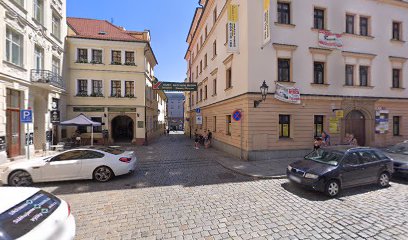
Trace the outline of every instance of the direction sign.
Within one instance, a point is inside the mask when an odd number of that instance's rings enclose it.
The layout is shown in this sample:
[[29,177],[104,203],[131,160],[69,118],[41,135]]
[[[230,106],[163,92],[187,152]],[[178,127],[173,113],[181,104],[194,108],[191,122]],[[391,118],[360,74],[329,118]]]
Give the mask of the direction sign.
[[32,123],[33,121],[33,114],[31,109],[26,109],[28,110],[20,110],[20,119],[21,123]]
[[153,90],[157,90],[174,91],[197,91],[197,83],[187,83],[169,82],[162,82],[158,81],[153,83]]
[[233,119],[236,121],[240,121],[242,117],[242,114],[240,110],[237,110],[233,112]]

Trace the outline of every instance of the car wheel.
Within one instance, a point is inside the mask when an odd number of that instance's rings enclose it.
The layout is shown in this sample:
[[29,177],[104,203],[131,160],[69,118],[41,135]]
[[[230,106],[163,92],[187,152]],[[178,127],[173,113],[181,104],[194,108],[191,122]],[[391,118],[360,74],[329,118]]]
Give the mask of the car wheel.
[[93,175],[94,179],[98,181],[99,182],[106,182],[110,180],[113,176],[113,172],[109,167],[105,166],[102,166],[95,169]]
[[390,178],[389,174],[386,172],[382,172],[384,173],[381,173],[378,180],[378,185],[379,183],[380,187],[384,188],[389,186]]
[[20,170],[21,171],[16,171],[10,174],[8,181],[9,185],[12,186],[29,186],[33,183],[31,175],[28,172]]
[[334,197],[338,195],[341,189],[340,190],[340,185],[338,181],[334,180],[330,180],[326,185],[325,192],[329,197]]

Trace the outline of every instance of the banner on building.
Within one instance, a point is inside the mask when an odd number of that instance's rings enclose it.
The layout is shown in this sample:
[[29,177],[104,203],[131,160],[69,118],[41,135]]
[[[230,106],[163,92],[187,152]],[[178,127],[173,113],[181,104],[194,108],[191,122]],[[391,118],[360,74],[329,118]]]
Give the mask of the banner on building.
[[281,101],[282,101],[295,104],[300,104],[301,102],[300,96],[300,92],[298,88],[294,87],[287,87],[283,85],[277,83],[276,85],[275,98]]
[[227,22],[228,29],[228,42],[227,51],[230,53],[237,53],[239,50],[239,27],[238,23],[239,17],[238,13],[239,7],[238,5],[230,4],[229,3],[228,10],[228,24]]
[[270,19],[270,0],[263,0],[264,4],[263,2],[263,46],[264,46],[270,42],[271,38]]
[[335,117],[330,117],[329,122],[329,132],[332,134],[336,134],[340,133],[339,124],[339,118]]
[[343,47],[342,36],[341,34],[335,34],[329,31],[325,30],[320,30],[318,36],[318,40],[319,46],[327,48],[336,49],[340,49]]
[[375,132],[378,134],[384,134],[388,133],[389,129],[389,111],[384,109],[378,109],[380,110],[376,110],[375,123],[376,123]]

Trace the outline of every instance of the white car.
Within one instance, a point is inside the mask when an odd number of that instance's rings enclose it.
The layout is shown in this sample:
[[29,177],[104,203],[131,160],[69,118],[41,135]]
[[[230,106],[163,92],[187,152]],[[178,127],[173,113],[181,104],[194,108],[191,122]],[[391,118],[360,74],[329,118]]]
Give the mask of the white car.
[[67,180],[90,179],[94,179],[100,182],[104,182],[108,181],[114,176],[122,175],[134,172],[136,165],[136,157],[133,151],[125,151],[118,148],[94,146],[68,150],[53,156],[44,157],[31,160],[21,160],[7,163],[0,165],[0,180],[3,184],[7,184],[13,186],[28,186],[35,182],[62,181]]
[[36,188],[14,187],[0,187],[0,240],[51,240],[74,240],[76,228],[75,220],[71,212],[69,204],[53,195]]

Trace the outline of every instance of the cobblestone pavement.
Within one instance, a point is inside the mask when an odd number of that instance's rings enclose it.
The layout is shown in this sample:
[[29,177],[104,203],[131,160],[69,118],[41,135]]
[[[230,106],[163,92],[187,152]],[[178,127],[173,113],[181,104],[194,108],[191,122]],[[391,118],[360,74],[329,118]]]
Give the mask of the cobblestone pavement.
[[408,181],[393,182],[391,188],[379,189],[375,186],[359,188],[344,191],[341,197],[336,199],[329,199],[320,194],[296,188],[291,185],[285,180],[258,180],[236,174],[220,166],[214,159],[222,154],[212,149],[194,150],[191,142],[182,136],[169,136],[161,138],[149,146],[135,148],[140,161],[140,168],[135,174],[116,178],[110,182],[102,184],[90,181],[63,182],[37,185],[61,197],[69,202],[77,222],[77,239],[259,239],[408,239]]

